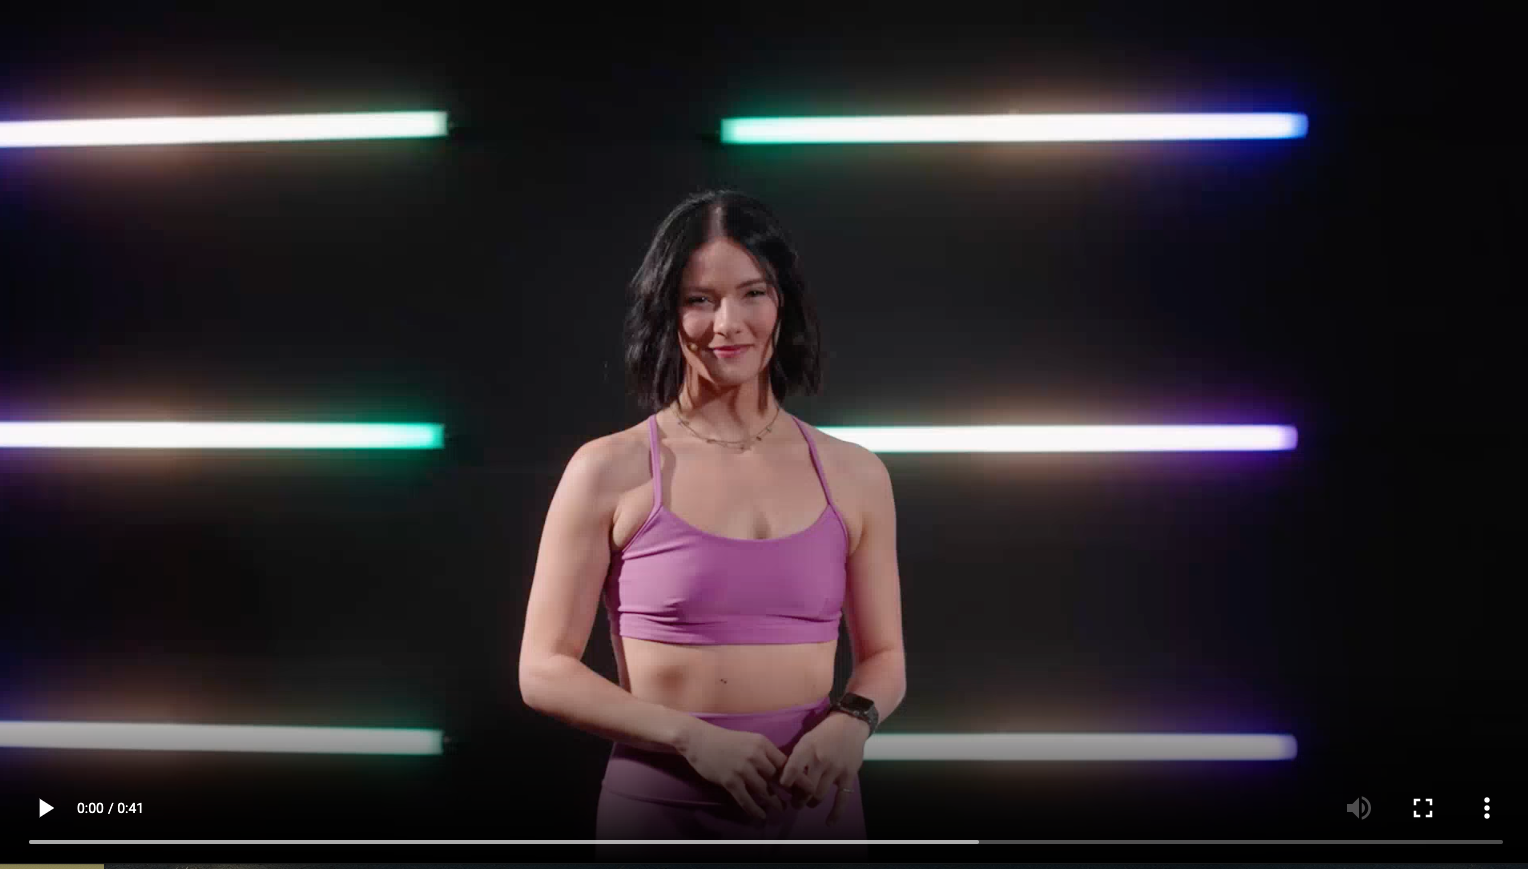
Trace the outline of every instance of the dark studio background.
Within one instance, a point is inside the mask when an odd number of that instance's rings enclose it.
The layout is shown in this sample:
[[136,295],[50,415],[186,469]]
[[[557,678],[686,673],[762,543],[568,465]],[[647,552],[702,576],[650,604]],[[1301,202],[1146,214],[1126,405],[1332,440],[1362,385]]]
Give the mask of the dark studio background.
[[[441,453],[0,453],[0,719],[441,727],[458,746],[444,759],[0,750],[14,853],[30,838],[588,838],[608,745],[523,708],[514,669],[542,519],[564,464],[579,444],[643,418],[622,391],[619,339],[625,286],[661,216],[689,191],[725,185],[757,194],[779,212],[800,247],[829,348],[825,392],[784,402],[813,425],[1285,422],[1301,432],[1292,454],[884,455],[896,490],[909,692],[885,731],[1251,731],[1295,734],[1301,756],[1288,763],[990,764],[867,763],[862,773],[872,838],[1306,837],[1351,832],[1343,805],[1363,794],[1376,804],[1366,835],[1500,837],[1475,809],[1500,785],[1509,691],[1489,506],[1499,482],[1490,332],[1509,328],[1488,298],[1512,187],[1486,123],[1460,132],[1497,80],[1451,61],[1492,23],[1255,13],[1012,11],[998,17],[813,18],[738,9],[611,26],[572,10],[499,20],[372,9],[351,18],[63,16],[0,27],[0,114],[4,119],[422,109],[448,109],[467,132],[455,140],[0,151],[0,419],[440,421],[453,439]],[[1297,110],[1311,118],[1307,139],[1257,142],[721,147],[704,139],[728,115]],[[149,812],[131,820],[74,816],[77,800],[143,800]],[[1450,813],[1419,833],[1406,812],[1413,796],[1434,796]],[[585,660],[614,679],[605,617],[598,616]],[[37,798],[72,809],[36,819]]]

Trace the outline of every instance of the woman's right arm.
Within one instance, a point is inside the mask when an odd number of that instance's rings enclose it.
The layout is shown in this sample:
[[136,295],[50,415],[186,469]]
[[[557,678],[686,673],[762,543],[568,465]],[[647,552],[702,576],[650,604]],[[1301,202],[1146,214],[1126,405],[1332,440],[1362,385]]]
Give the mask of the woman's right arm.
[[609,481],[611,443],[602,439],[584,444],[570,459],[552,499],[543,528],[527,610],[518,669],[519,688],[525,703],[535,710],[590,733],[645,749],[683,754],[700,720],[688,714],[637,698],[582,663],[610,563],[610,531],[617,493]]

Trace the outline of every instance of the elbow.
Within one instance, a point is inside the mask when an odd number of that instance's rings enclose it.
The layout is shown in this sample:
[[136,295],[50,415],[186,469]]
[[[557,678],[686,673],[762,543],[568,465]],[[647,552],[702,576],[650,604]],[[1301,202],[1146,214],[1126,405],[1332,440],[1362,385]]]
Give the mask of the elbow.
[[518,679],[522,701],[530,708],[540,713],[556,716],[556,704],[561,693],[560,686],[568,679],[567,656],[555,653],[522,660],[518,670]]
[[519,689],[522,700],[526,706],[538,712],[544,712],[544,693],[542,689],[544,682],[539,676],[534,668],[523,665],[519,668],[518,677]]

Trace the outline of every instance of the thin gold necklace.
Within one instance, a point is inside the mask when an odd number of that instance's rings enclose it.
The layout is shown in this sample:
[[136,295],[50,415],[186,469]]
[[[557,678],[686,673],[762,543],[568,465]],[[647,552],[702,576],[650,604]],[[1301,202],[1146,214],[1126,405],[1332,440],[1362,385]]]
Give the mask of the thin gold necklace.
[[672,409],[674,415],[681,425],[697,437],[710,443],[737,449],[741,452],[750,449],[753,443],[760,440],[771,431],[781,411],[781,407],[777,403],[777,410],[774,417],[757,435],[737,441],[731,441],[709,438],[694,430],[679,413],[677,407]]

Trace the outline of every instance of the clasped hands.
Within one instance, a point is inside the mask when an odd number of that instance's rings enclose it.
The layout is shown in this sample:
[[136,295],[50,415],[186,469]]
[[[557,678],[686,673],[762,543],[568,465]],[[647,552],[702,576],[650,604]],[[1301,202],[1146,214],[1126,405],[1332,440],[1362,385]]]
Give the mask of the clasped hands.
[[844,787],[852,788],[863,762],[864,746],[870,734],[869,724],[842,712],[833,712],[799,738],[778,776],[778,784],[788,790],[793,805],[815,807],[825,798],[830,788],[834,791],[834,802],[827,819],[832,824],[840,817],[846,800],[840,795]]

